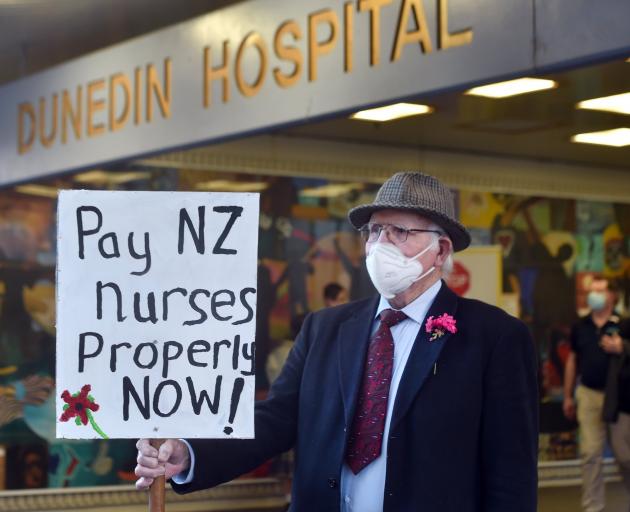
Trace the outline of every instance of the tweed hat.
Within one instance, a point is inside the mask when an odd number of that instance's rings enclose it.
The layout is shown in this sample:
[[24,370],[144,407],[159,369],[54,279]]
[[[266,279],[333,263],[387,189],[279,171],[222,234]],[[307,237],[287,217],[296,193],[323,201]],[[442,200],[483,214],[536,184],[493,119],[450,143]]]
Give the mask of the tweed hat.
[[460,251],[469,246],[471,240],[470,235],[466,228],[455,219],[455,210],[453,197],[451,191],[435,177],[418,172],[399,172],[392,176],[381,186],[373,202],[369,204],[360,205],[351,209],[348,214],[348,218],[353,226],[358,229],[368,223],[371,216],[375,211],[386,209],[404,210],[417,213],[433,221],[445,231],[451,239],[455,251]]

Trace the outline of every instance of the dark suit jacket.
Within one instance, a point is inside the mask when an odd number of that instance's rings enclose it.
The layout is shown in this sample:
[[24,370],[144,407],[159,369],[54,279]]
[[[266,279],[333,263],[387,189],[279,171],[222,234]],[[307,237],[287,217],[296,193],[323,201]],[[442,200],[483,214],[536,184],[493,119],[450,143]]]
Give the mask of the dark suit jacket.
[[[534,348],[526,325],[501,310],[478,301],[459,298],[444,284],[426,317],[448,313],[456,319],[458,332],[430,342],[423,325],[415,342],[399,386],[390,427],[384,505],[385,512],[421,511],[426,512],[532,512],[536,511],[538,398]],[[378,297],[323,310],[308,316],[279,378],[271,388],[268,400],[256,404],[254,440],[190,440],[197,460],[194,481],[185,485],[172,484],[175,490],[182,493],[210,487],[229,480],[253,468],[274,455],[293,447],[297,448],[291,510],[299,512],[319,512],[340,510],[340,477],[348,431],[351,424],[361,378],[370,331],[378,301]]]

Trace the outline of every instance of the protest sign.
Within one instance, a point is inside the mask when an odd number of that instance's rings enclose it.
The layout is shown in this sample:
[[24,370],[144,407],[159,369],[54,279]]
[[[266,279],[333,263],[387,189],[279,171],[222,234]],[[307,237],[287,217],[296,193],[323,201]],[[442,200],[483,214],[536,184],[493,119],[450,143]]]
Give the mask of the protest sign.
[[57,436],[61,438],[253,438],[255,327],[259,194],[245,193],[131,192],[78,191],[61,191],[58,206],[57,328]]

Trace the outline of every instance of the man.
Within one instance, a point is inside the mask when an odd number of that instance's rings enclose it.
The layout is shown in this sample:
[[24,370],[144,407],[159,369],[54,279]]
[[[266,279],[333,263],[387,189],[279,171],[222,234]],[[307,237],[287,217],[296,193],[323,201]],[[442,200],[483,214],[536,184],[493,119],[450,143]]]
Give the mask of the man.
[[332,282],[327,284],[324,288],[323,292],[323,296],[325,307],[331,307],[340,305],[348,302],[348,293],[346,289],[336,282]]
[[626,319],[619,325],[619,330],[611,329],[610,334],[602,336],[602,346],[610,355],[603,412],[603,419],[608,425],[608,437],[622,477],[626,490],[630,496],[630,320]]
[[[611,444],[621,466],[625,484],[630,491],[630,445],[627,439],[630,435],[630,387],[630,381],[621,379],[626,357],[630,357],[630,343],[623,341],[620,335],[619,317],[613,312],[617,299],[616,290],[612,289],[607,279],[597,276],[592,279],[587,296],[587,302],[591,311],[574,325],[571,332],[571,349],[565,369],[563,411],[567,418],[576,419],[576,396],[577,402],[577,416],[580,432],[580,453],[582,461],[582,507],[585,512],[601,512],[605,505],[605,493],[603,475],[603,456],[607,432],[605,421],[610,421],[609,432]],[[576,375],[580,375],[580,384],[576,387]],[[604,414],[605,401],[607,401],[606,414]]]
[[156,476],[165,474],[177,492],[190,492],[230,480],[285,449],[296,448],[291,510],[302,512],[342,511],[347,512],[488,512],[535,511],[537,479],[537,395],[534,348],[525,324],[498,309],[477,301],[458,298],[440,278],[454,251],[466,249],[471,239],[466,229],[455,219],[452,193],[435,178],[416,172],[397,173],[382,186],[373,203],[353,208],[348,218],[366,239],[367,268],[380,296],[318,311],[307,317],[293,349],[267,400],[256,404],[255,440],[228,441],[218,440],[167,441],[158,453],[145,439],[138,442],[137,488],[146,488]]

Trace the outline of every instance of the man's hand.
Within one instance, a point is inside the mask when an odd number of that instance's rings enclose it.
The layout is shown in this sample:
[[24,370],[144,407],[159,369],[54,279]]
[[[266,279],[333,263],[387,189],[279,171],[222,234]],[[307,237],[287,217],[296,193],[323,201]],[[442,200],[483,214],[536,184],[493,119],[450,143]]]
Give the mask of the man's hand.
[[563,412],[566,418],[573,421],[576,417],[576,408],[575,401],[573,397],[565,397],[563,403]]
[[600,341],[600,345],[605,352],[612,354],[621,354],[623,351],[623,344],[622,339],[618,333],[615,333],[611,335],[603,335]]
[[150,444],[149,439],[140,439],[136,444],[138,451],[135,473],[139,478],[136,482],[136,489],[141,490],[149,488],[157,476],[164,476],[168,480],[173,476],[189,469],[190,463],[190,458],[187,445],[178,439],[169,439],[164,442],[158,450]]

